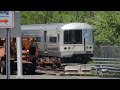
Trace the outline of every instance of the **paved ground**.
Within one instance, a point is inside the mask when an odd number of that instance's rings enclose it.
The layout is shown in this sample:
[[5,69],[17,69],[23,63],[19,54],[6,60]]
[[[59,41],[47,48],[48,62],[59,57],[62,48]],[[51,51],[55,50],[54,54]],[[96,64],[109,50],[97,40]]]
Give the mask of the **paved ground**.
[[[62,73],[64,72],[62,71],[58,71],[60,72],[55,71],[52,71],[48,70],[50,71],[46,71],[42,70],[44,71],[40,70],[36,70],[36,75],[23,75],[23,77],[19,77],[16,75],[12,75],[11,74],[10,79],[120,79],[120,76],[119,78],[111,77],[112,78],[105,77],[103,78],[104,77],[90,76],[58,76]],[[7,79],[7,76],[5,75],[1,75],[0,73],[0,79]]]
[[[113,77],[109,77],[111,78],[106,77],[102,78],[104,77],[92,76],[60,76],[60,74],[59,73],[64,73],[61,71],[62,72],[57,73],[59,72],[54,71],[55,72],[51,71],[44,71],[36,70],[36,75],[23,75],[23,77],[19,77],[16,75],[10,75],[10,79],[120,79],[120,77],[117,78]],[[0,73],[0,79],[7,79],[7,76],[5,75],[1,75]]]
[[[47,75],[23,75],[23,78],[21,79],[120,79],[120,78],[105,78],[93,76],[61,76]],[[11,74],[10,79],[20,79],[16,76],[18,75],[12,75]],[[0,75],[0,79],[7,79],[6,76],[7,75]]]

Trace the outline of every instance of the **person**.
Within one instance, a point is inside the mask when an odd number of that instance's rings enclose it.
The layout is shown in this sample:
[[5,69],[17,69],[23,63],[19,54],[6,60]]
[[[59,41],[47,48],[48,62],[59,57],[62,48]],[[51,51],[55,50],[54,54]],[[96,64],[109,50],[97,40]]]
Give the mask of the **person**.
[[10,42],[10,55],[15,56],[16,56],[17,51],[16,50],[16,40],[17,39],[13,38],[13,41]]
[[11,74],[15,74],[15,72],[17,68],[14,62],[17,61],[17,55],[16,42],[16,38],[12,38],[12,40],[10,42],[10,70],[11,70],[10,72]]
[[5,45],[3,43],[2,47],[0,44],[0,58],[3,57],[4,57],[5,53]]
[[4,73],[5,65],[5,59],[6,61],[5,52],[5,43],[3,42],[1,43],[0,44],[0,73],[4,74],[2,73]]
[[32,71],[32,73],[35,73],[36,67],[37,63],[36,65],[37,55],[36,56],[37,52],[36,54],[37,50],[37,44],[36,44],[34,39],[33,38],[32,43],[29,49],[29,54],[30,58],[29,56],[29,61],[33,63],[32,66],[33,66]]
[[37,52],[36,54],[37,48],[37,43],[36,45],[34,38],[32,42],[32,43],[29,49],[29,55],[34,56],[36,56]]
[[23,38],[23,47],[26,49],[24,50],[28,50],[30,48],[32,41],[31,43],[30,38],[26,37],[28,38],[24,40]]

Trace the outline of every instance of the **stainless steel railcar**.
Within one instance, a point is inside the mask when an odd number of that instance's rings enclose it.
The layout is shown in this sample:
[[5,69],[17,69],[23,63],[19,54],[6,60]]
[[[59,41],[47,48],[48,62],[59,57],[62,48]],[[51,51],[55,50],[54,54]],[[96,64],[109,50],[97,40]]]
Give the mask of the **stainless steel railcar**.
[[36,42],[38,46],[39,50],[39,55],[42,56],[53,56],[62,58],[63,61],[68,60],[68,62],[71,61],[75,62],[74,61],[78,60],[83,63],[86,63],[86,57],[89,57],[93,55],[93,27],[92,29],[91,25],[84,23],[54,23],[50,24],[39,24],[23,25],[21,26],[22,32],[22,37],[34,37],[36,38]]

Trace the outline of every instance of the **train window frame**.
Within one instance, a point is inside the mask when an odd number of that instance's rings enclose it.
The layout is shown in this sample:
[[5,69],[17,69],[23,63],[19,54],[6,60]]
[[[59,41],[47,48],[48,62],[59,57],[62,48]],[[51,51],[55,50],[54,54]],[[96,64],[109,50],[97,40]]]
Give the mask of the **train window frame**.
[[[82,33],[82,29],[70,29],[68,30],[64,30],[63,35],[64,33],[64,44],[82,44],[83,43],[82,38],[83,40]],[[77,36],[81,36],[79,40]],[[75,33],[79,34],[81,35],[75,35]],[[76,33],[79,31],[81,33]],[[75,37],[72,37],[73,36]]]
[[[36,37],[35,38],[35,42],[40,42],[42,41],[41,37]],[[39,41],[37,39],[39,38]]]
[[[49,41],[50,43],[57,43],[57,37],[54,36],[51,36],[49,37]],[[53,37],[55,40],[53,40]],[[52,40],[53,40],[53,41]]]
[[58,33],[58,41],[59,43],[60,36]]

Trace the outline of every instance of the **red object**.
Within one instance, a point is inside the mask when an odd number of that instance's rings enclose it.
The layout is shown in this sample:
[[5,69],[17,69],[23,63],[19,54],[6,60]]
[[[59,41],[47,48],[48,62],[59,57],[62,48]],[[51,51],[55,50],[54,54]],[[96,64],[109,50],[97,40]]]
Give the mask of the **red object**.
[[5,20],[0,20],[0,22],[2,22],[6,24],[8,21],[7,19],[3,19]]

